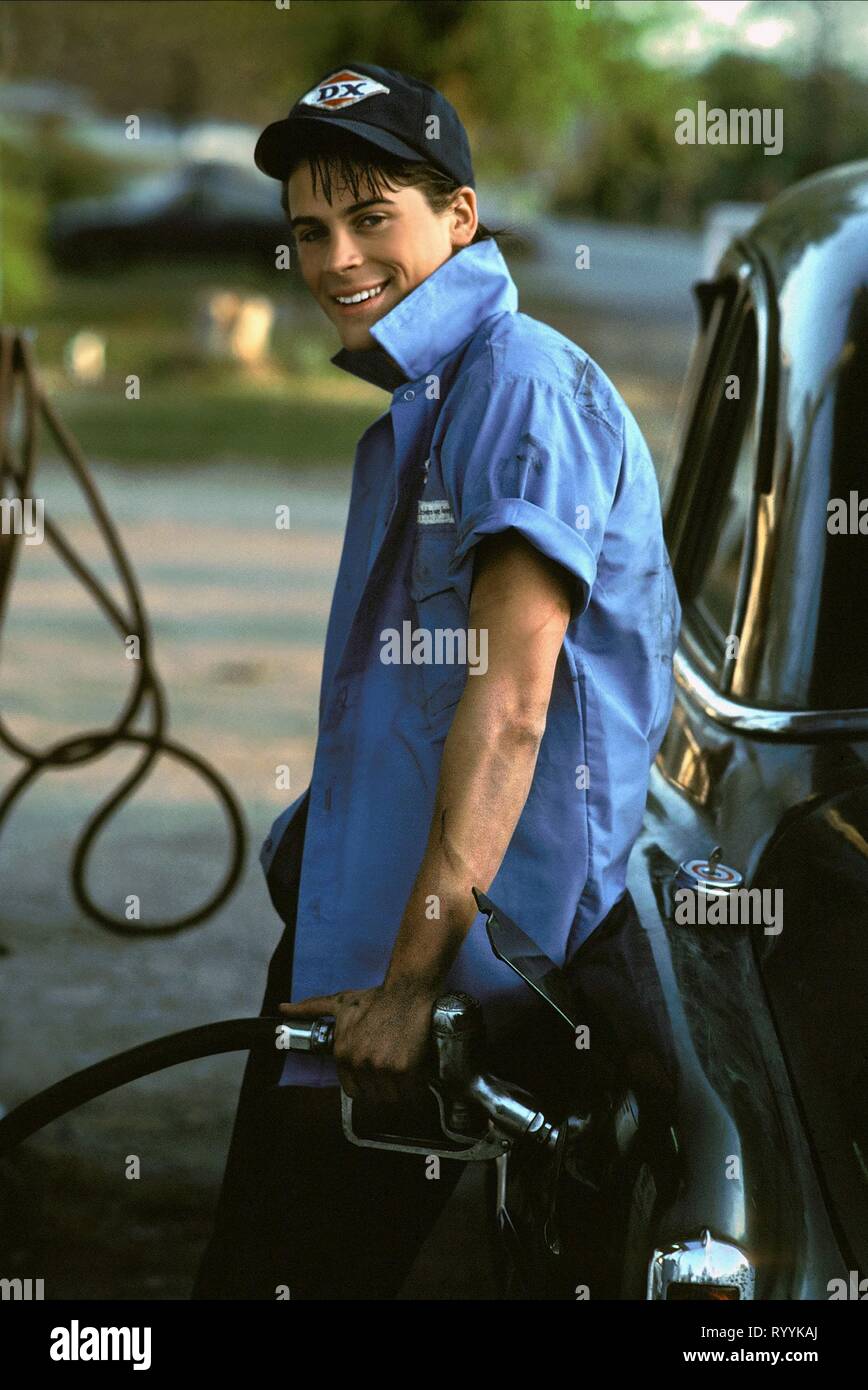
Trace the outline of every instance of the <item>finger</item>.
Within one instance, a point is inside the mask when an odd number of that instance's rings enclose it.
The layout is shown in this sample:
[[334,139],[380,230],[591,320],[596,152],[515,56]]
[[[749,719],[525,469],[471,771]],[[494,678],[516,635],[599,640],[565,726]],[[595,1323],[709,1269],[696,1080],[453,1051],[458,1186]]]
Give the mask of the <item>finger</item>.
[[371,1104],[379,1106],[398,1104],[400,1100],[399,1079],[395,1073],[388,1069],[371,1064],[363,1070],[358,1073],[358,1079]]
[[310,997],[300,1001],[289,1003],[279,1003],[278,1008],[281,1013],[288,1013],[300,1018],[315,1017],[324,1014],[336,1014],[336,1008],[340,1008],[342,999],[341,995]]
[[401,1084],[390,1075],[381,1080],[380,1087],[384,1105],[397,1105],[401,1104],[402,1095]]
[[398,1077],[396,1083],[399,1102],[411,1102],[418,1101],[424,1092],[418,1076],[413,1073],[404,1073]]
[[349,1068],[338,1066],[338,1074],[340,1085],[342,1089],[348,1097],[354,1101],[358,1101],[363,1098],[361,1090],[357,1082],[354,1074]]
[[400,1092],[398,1084],[394,1077],[384,1072],[373,1072],[373,1085],[376,1096],[375,1103],[379,1105],[397,1105],[400,1100]]
[[348,1061],[338,1061],[338,1071],[342,1087],[352,1099],[368,1105],[375,1106],[383,1103],[379,1076],[371,1066],[366,1064],[352,1066]]

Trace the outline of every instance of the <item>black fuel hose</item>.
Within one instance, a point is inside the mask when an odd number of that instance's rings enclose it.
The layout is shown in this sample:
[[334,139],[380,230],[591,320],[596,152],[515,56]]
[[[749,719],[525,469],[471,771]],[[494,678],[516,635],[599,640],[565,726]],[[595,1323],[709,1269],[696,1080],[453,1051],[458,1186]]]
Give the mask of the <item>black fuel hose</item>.
[[[71,547],[48,517],[44,518],[45,535],[69,569],[80,580],[107,618],[124,637],[138,636],[140,659],[131,663],[135,672],[132,688],[119,715],[112,726],[83,732],[42,749],[31,748],[14,735],[0,715],[0,744],[24,762],[24,768],[0,798],[0,831],[14,803],[46,768],[78,766],[99,757],[120,743],[140,744],[144,751],[138,764],[88,821],[75,849],[71,870],[72,891],[79,907],[103,928],[122,935],[154,935],[175,933],[203,922],[230,897],[242,873],[246,852],[246,832],[240,807],[229,785],[206,760],[168,738],[165,691],[153,665],[151,632],[140,589],[121,541],[78,446],[41,389],[27,336],[12,329],[0,329],[0,496],[11,479],[22,502],[32,496],[31,486],[35,467],[39,416],[46,422],[79,485],[113,561],[126,601],[126,612]],[[92,898],[86,884],[87,862],[95,841],[105,823],[149,773],[158,757],[167,754],[190,767],[211,786],[227,818],[231,842],[230,862],[222,883],[205,904],[181,917],[148,924],[106,913]],[[20,536],[0,532],[0,634],[5,620]],[[19,385],[23,395],[23,435],[20,462],[16,461],[7,436]],[[150,728],[143,732],[131,728],[142,710],[149,711]]]
[[139,1078],[197,1058],[267,1045],[274,1046],[276,1027],[289,1023],[286,1017],[261,1016],[226,1020],[201,1026],[164,1036],[117,1054],[71,1075],[26,1100],[0,1118],[0,1158],[55,1119],[90,1100]]

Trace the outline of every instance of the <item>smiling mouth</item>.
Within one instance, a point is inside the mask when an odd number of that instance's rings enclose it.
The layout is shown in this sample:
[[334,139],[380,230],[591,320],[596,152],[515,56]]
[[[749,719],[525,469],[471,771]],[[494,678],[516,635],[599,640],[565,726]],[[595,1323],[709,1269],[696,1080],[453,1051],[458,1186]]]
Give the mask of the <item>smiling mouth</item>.
[[334,295],[330,296],[333,302],[343,309],[354,308],[369,303],[375,302],[381,295],[386,286],[391,283],[391,278],[372,286],[358,291],[353,294],[342,296]]

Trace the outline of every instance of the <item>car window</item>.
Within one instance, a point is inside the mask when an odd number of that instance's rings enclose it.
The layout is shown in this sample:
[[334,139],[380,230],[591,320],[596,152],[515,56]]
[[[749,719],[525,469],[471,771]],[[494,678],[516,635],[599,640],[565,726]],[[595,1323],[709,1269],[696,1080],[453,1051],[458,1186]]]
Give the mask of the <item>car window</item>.
[[724,639],[732,633],[744,547],[749,533],[756,446],[757,409],[757,338],[755,313],[747,311],[733,348],[723,359],[709,388],[717,403],[702,457],[696,462],[701,474],[694,523],[698,529],[693,591],[694,608],[713,645],[714,652],[722,657]]
[[749,395],[736,427],[736,433],[731,445],[735,459],[727,491],[717,509],[715,542],[710,552],[704,577],[697,598],[697,605],[705,621],[712,625],[716,636],[725,637],[731,633],[738,588],[742,553],[748,529],[755,456],[755,402],[756,380],[754,375],[748,386]]

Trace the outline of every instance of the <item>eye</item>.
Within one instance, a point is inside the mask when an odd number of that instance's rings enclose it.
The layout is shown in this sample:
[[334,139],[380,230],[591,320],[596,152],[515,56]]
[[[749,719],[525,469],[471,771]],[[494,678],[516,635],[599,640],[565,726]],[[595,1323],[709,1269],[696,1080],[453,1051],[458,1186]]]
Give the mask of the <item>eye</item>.
[[365,214],[360,220],[359,225],[366,223],[377,225],[386,221],[387,219],[384,214]]
[[320,229],[314,229],[296,236],[296,240],[300,242],[308,242],[314,240],[321,234]]

